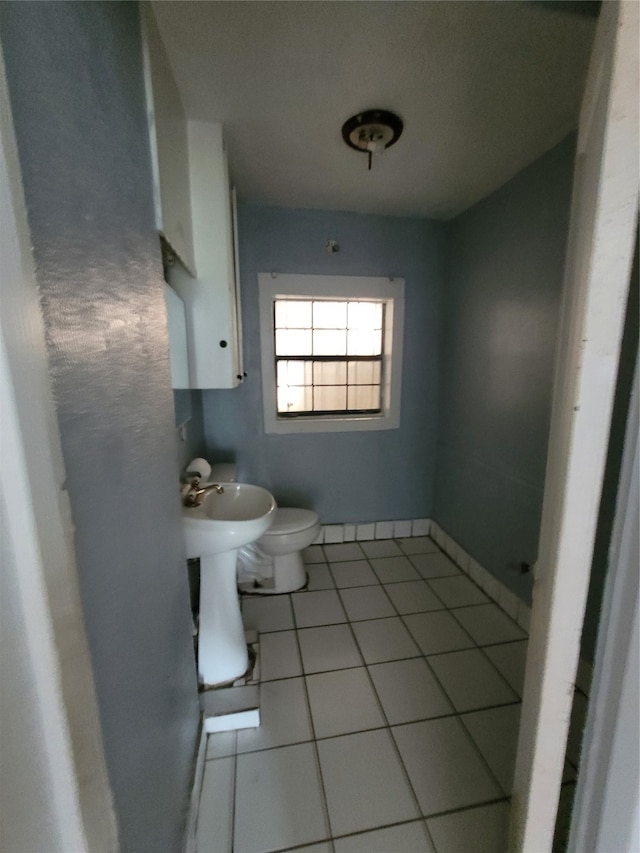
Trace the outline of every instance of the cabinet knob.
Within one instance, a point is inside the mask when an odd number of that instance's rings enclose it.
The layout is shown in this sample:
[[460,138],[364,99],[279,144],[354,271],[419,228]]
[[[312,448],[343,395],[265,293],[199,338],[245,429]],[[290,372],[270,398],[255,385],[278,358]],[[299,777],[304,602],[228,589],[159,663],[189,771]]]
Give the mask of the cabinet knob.
[[226,348],[227,346],[227,341],[225,340],[221,340],[219,344],[221,348]]

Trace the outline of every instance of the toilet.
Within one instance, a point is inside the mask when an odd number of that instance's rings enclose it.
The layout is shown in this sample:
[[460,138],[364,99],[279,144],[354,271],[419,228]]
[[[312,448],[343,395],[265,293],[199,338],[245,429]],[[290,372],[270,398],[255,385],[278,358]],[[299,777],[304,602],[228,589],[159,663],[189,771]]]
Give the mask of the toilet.
[[[307,578],[301,552],[315,541],[321,530],[318,514],[314,511],[297,508],[278,507],[273,524],[266,533],[255,542],[240,549],[237,566],[238,585],[241,591],[256,594],[275,594],[288,593],[306,586]],[[210,479],[214,482],[235,482],[235,466],[231,464],[213,465]]]

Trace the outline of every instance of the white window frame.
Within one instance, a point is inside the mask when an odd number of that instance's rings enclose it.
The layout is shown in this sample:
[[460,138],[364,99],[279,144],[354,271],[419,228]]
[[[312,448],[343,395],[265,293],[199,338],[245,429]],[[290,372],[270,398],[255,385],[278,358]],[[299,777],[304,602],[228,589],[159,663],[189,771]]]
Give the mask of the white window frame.
[[[404,279],[396,278],[258,273],[263,404],[265,432],[269,434],[336,432],[359,430],[382,430],[399,428],[400,423],[404,306]],[[308,415],[299,418],[281,417],[277,414],[273,302],[278,298],[289,298],[293,296],[314,299],[382,300],[385,305],[384,347],[382,377],[382,412],[374,414],[338,414],[312,416]]]

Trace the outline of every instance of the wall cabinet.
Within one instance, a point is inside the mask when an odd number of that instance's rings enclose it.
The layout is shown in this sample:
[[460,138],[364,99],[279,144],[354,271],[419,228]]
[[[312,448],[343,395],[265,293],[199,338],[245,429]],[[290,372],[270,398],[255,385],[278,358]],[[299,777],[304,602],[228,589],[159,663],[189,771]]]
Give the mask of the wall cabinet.
[[143,40],[148,118],[153,176],[156,226],[178,259],[169,272],[169,283],[182,299],[185,307],[189,361],[189,387],[196,389],[233,388],[241,382],[243,376],[239,297],[237,287],[235,233],[235,207],[230,187],[226,154],[221,124],[187,120],[173,74],[151,7],[142,3]]
[[187,122],[180,96],[150,4],[141,4],[141,14],[143,38],[144,73],[153,179],[153,188],[156,228],[160,232],[184,265],[193,275],[196,271],[194,252],[191,205],[189,195],[189,162]]
[[233,388],[241,382],[243,376],[240,305],[237,272],[235,229],[235,207],[229,181],[228,166],[221,125],[209,122],[188,121],[188,142],[191,208],[197,276],[193,279],[178,263],[170,270],[169,282],[185,303],[189,356],[190,385],[196,389]]

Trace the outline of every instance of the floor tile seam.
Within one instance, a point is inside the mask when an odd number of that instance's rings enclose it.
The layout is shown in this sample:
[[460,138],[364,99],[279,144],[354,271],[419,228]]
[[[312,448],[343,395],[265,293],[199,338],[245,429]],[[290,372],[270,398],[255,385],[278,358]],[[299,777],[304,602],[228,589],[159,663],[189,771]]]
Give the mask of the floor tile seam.
[[[332,827],[329,813],[325,782],[318,748],[315,727],[306,678],[306,674],[304,671],[304,663],[297,625],[295,631],[295,637],[300,661],[303,672],[302,679],[307,712],[312,737],[313,749],[318,773],[322,802],[324,821],[329,834],[329,840],[332,836]],[[295,612],[293,613],[294,625],[296,625]]]
[[[462,719],[463,713],[473,713],[473,711],[466,711],[458,714],[460,725],[466,737],[488,773],[490,777],[497,786],[497,790],[503,793],[506,798],[511,796],[510,792],[505,791],[502,785],[476,742]],[[485,710],[483,709],[475,709],[478,710]]]
[[488,806],[505,803],[510,807],[511,796],[505,796],[494,798],[455,809],[441,811],[432,813],[422,817],[426,821],[471,811],[480,808],[484,808]]
[[[467,651],[473,648],[479,648],[476,642],[461,625],[460,627],[463,633],[471,644],[471,646],[467,646],[450,650],[445,652],[427,653],[419,646],[421,653],[424,657],[433,656],[440,654],[451,654],[462,651]],[[420,615],[419,613],[417,614],[404,614],[401,616],[406,628],[410,633],[415,642],[419,645],[413,634],[410,627],[406,624],[405,617]],[[445,611],[424,611],[427,613],[437,613],[448,612],[448,607]],[[456,619],[456,623],[459,624]]]
[[[513,702],[498,705],[484,706],[466,711],[458,711],[454,708],[451,713],[441,714],[398,722],[390,722],[381,704],[377,691],[376,696],[384,720],[384,724],[362,729],[341,732],[337,734],[320,736],[315,732],[315,728],[309,702],[308,709],[313,730],[312,736],[302,740],[289,741],[268,746],[261,746],[249,749],[240,750],[236,748],[236,752],[228,755],[211,757],[206,761],[214,761],[225,758],[275,750],[281,748],[314,742],[321,742],[376,731],[381,731],[387,729],[392,730],[400,727],[461,717],[486,711],[496,710],[522,704],[520,700]],[[373,687],[375,692],[375,683]]]
[[491,659],[484,653],[483,648],[476,643],[474,647],[465,649],[458,649],[429,655],[425,655],[427,662],[432,670],[433,672],[433,668],[430,664],[428,658],[443,657],[466,651],[471,651],[476,650],[480,652],[484,658],[489,664],[491,668],[498,676],[500,680],[516,698],[510,702],[504,704],[514,704],[516,700],[521,702],[521,698],[519,695],[513,688]]
[[[454,649],[446,652],[434,653],[429,655],[423,652],[426,661],[441,687],[442,685],[435,672],[429,663],[428,658],[449,655],[465,651],[476,649],[482,653],[484,658],[488,661],[492,669],[496,672],[500,679],[517,699],[522,699],[519,695],[511,686],[492,660],[483,651],[483,647],[478,644],[476,640],[472,637],[460,622],[456,618],[456,622],[472,644],[472,646],[465,648]],[[454,702],[445,690],[446,697],[453,703]],[[412,636],[411,629],[405,622],[405,626]],[[429,611],[432,612],[443,612],[441,611]],[[415,614],[405,614],[408,615],[417,615]],[[454,620],[456,615],[453,615]],[[417,642],[414,637],[414,641]]]
[[[509,640],[503,640],[487,643],[481,643],[471,636],[470,632],[456,616],[454,611],[465,610],[475,607],[486,605],[481,604],[472,604],[470,605],[461,605],[452,606],[446,605],[445,608],[455,618],[457,622],[467,635],[473,639],[474,644],[480,648],[486,646],[506,645],[507,644],[528,641],[529,637],[525,631],[524,636]],[[488,602],[496,605],[504,615],[508,615],[494,602]],[[518,628],[517,623],[515,623]]]
[[[401,662],[407,660],[413,660],[425,657],[421,651],[416,654],[411,656],[367,662],[363,659],[363,663],[357,666],[365,666],[381,664]],[[308,671],[304,670],[304,662],[303,664],[303,675],[319,675],[342,671],[359,667],[351,665],[325,670],[318,670]]]
[[[349,833],[332,836],[332,840],[337,841],[364,835],[382,830],[413,825],[417,825],[426,824],[426,819],[422,814],[419,817],[408,820],[396,821],[396,822],[380,824],[370,828],[364,829]],[[430,836],[427,826],[425,826],[428,835]]]
[[355,643],[362,658],[365,662],[365,667],[367,671],[367,675],[383,719],[387,725],[389,739],[400,766],[404,778],[414,802],[415,807],[419,816],[422,812],[418,798],[406,766],[395,739],[384,708],[368,668],[367,662],[361,647],[350,623],[350,629]]
[[[391,618],[396,618],[394,617],[377,617],[361,619],[354,619],[348,615],[346,604],[342,598],[342,594],[343,589],[360,589],[375,588],[376,585],[368,585],[370,586],[343,588],[338,588],[338,594],[344,610],[347,614],[349,623],[353,622],[374,621],[378,619]],[[377,586],[382,587],[383,592],[387,600],[396,614],[397,616],[397,611],[393,603],[384,588],[384,585],[379,583]]]
[[[458,711],[452,698],[446,690],[443,684],[427,659],[427,663],[437,683],[443,691],[448,700],[456,711],[455,715],[450,715],[458,718],[459,724],[468,740],[470,741],[474,750],[479,757],[481,761],[494,783],[498,785],[498,791],[505,793],[502,785],[500,785],[496,777],[478,746],[473,739],[461,718],[462,713],[473,713],[471,710],[463,712]],[[475,711],[485,710],[486,709],[480,708]],[[510,796],[507,792],[505,796]]]
[[[498,604],[500,603],[490,600],[484,603],[468,605],[464,605],[448,608],[452,610],[464,610],[473,607],[486,607],[493,606],[499,610],[500,614],[506,618],[515,628],[526,636],[527,636],[526,632],[520,627],[516,621],[511,618],[507,612]],[[520,637],[517,639],[524,639],[524,637]]]

